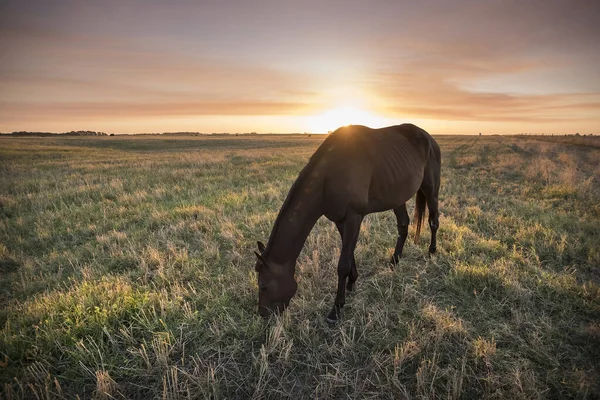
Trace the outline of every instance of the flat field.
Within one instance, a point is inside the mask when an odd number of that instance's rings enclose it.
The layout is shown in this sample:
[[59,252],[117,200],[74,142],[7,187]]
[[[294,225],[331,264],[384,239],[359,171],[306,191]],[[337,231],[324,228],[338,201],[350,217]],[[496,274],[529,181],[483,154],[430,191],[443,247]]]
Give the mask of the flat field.
[[324,319],[332,304],[336,285],[336,267],[341,241],[334,225],[322,218],[309,236],[297,264],[298,292],[286,314],[265,323],[257,314],[257,285],[253,268],[256,240],[266,241],[288,189],[323,137],[316,136],[170,137],[77,137],[33,138],[0,137],[0,398],[132,398],[136,399],[241,398],[599,398],[600,390],[600,139],[588,137],[437,136],[443,155],[438,254],[427,257],[428,228],[417,245],[409,241],[399,266],[392,271],[387,265],[397,234],[393,212],[370,215],[364,221],[356,252],[359,275],[356,293],[348,298],[341,322],[330,327]]

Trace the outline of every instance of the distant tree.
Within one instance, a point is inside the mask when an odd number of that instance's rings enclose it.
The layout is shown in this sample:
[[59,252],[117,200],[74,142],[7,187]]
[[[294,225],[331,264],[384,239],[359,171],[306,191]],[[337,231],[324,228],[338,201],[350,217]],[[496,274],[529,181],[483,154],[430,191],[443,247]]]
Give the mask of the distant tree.
[[41,137],[52,136],[56,134],[49,132],[32,132],[22,131],[18,131],[16,132],[12,132],[12,135],[19,136],[43,136]]

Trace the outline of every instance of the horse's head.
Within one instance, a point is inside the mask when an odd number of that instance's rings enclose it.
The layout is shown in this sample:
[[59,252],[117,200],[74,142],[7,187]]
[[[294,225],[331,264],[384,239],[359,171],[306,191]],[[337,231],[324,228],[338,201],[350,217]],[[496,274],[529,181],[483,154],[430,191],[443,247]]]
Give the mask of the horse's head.
[[282,266],[271,263],[262,256],[265,250],[265,245],[258,241],[258,248],[261,253],[255,252],[257,259],[255,269],[258,274],[259,300],[259,314],[264,318],[268,318],[273,312],[277,313],[282,312],[286,308],[297,289],[297,284],[294,277],[293,270],[291,273]]

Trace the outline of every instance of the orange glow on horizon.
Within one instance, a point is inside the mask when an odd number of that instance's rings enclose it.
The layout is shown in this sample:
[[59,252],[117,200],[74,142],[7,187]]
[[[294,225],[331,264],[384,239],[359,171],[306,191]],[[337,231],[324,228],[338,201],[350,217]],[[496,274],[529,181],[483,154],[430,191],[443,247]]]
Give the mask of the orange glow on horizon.
[[310,132],[321,133],[325,133],[336,130],[337,128],[348,125],[364,125],[373,128],[379,128],[397,123],[395,120],[378,115],[363,108],[348,105],[346,106],[341,106],[330,109],[320,114],[306,117]]

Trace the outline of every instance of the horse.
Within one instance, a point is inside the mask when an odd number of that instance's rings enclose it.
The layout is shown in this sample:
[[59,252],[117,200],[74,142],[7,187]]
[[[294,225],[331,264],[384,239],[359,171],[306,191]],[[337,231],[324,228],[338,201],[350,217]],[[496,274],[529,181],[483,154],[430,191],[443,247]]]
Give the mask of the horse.
[[259,314],[265,318],[285,310],[296,291],[295,268],[297,259],[310,232],[319,218],[323,215],[335,224],[342,238],[342,247],[337,267],[338,281],[337,291],[333,307],[327,316],[328,323],[335,323],[341,317],[341,310],[345,303],[346,290],[353,292],[358,275],[354,254],[362,220],[368,214],[392,209],[397,219],[398,236],[391,263],[397,263],[402,254],[405,241],[408,235],[409,217],[405,203],[416,194],[414,217],[416,221],[415,242],[419,239],[426,204],[429,211],[428,221],[431,232],[430,254],[435,253],[437,245],[436,236],[439,224],[438,197],[440,184],[441,156],[439,145],[426,131],[412,124],[403,124],[377,129],[373,129],[360,125],[350,125],[339,128],[328,136],[311,157],[294,182],[278,214],[266,246],[261,241],[257,242],[259,252],[255,251],[259,293]]

